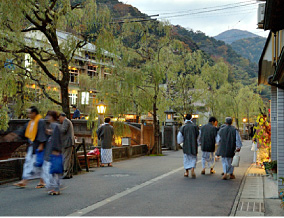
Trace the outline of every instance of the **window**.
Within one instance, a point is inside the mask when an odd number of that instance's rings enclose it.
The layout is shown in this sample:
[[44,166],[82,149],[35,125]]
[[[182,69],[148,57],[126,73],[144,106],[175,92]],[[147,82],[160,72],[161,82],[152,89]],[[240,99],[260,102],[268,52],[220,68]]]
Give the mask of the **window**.
[[88,105],[89,103],[89,92],[82,92],[81,95],[81,104],[84,105]]
[[72,83],[79,83],[79,76],[78,78],[79,73],[78,69],[74,68],[71,68],[69,71],[70,75],[70,78],[69,82]]
[[69,103],[72,105],[76,105],[77,99],[77,94],[73,93],[69,93]]
[[87,70],[88,76],[90,76],[91,78],[95,78],[93,77],[98,76],[97,70],[97,66],[92,65],[88,65],[88,72]]

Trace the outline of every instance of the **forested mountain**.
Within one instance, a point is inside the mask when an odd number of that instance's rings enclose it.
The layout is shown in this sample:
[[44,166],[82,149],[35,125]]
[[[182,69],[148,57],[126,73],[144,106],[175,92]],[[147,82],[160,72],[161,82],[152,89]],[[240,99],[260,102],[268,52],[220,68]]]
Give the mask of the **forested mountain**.
[[[199,50],[203,50],[203,58],[207,60],[211,64],[217,61],[221,58],[230,65],[229,81],[234,82],[239,81],[245,85],[249,85],[256,82],[257,77],[257,72],[258,68],[257,64],[242,56],[241,50],[244,50],[239,47],[240,55],[233,49],[231,45],[227,44],[223,41],[217,40],[213,37],[209,37],[204,32],[198,31],[189,30],[178,25],[173,27],[172,31],[173,37],[185,43],[192,51]],[[130,5],[124,4],[116,0],[97,0],[98,7],[106,6],[110,9],[112,16],[117,20],[124,17],[139,18],[148,18],[148,15],[142,13],[136,8]],[[255,36],[246,31],[227,31],[226,35],[227,34],[236,34],[233,36],[241,35],[247,37]],[[268,93],[262,93],[267,96],[268,96]],[[235,47],[238,47],[237,44],[235,44]],[[219,37],[224,36],[225,33]],[[252,60],[256,60],[253,57]]]
[[223,32],[214,37],[215,39],[223,41],[228,44],[234,43],[233,42],[241,39],[250,38],[259,37],[259,36],[248,31],[241,30],[237,29],[232,29]]
[[260,37],[253,37],[255,38],[250,38],[242,39],[235,41],[231,44],[232,48],[239,54],[246,58],[251,60],[253,62],[258,63],[259,60],[264,46],[266,41],[266,38]]

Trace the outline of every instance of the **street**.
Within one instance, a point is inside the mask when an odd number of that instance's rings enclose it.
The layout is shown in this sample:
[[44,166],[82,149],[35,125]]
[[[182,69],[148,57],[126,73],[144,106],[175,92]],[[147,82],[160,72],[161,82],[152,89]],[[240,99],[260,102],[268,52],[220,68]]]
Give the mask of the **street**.
[[193,179],[183,177],[183,154],[181,150],[177,152],[173,151],[163,151],[164,156],[147,156],[114,163],[114,167],[91,168],[91,172],[75,176],[70,180],[63,180],[63,189],[60,196],[48,196],[44,189],[35,189],[36,181],[31,181],[26,189],[19,189],[9,184],[0,186],[0,193],[1,197],[0,206],[0,216],[64,216],[73,215],[78,216],[82,215],[91,216],[229,216],[242,179],[244,174],[250,165],[252,161],[253,152],[250,151],[251,146],[250,141],[244,141],[241,153],[241,158],[240,167],[235,168],[236,180],[221,181],[222,166],[221,161],[216,162],[215,168],[216,174],[210,175],[208,169],[205,175],[201,175],[201,152],[199,151],[198,158],[198,162],[196,170],[197,178]]

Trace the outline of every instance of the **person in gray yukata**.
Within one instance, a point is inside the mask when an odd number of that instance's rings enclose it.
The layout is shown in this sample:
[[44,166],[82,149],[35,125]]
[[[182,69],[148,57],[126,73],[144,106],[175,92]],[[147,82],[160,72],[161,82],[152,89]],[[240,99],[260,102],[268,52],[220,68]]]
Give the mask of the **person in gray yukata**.
[[101,139],[102,140],[101,147],[101,167],[104,167],[104,164],[108,164],[109,167],[112,167],[112,164],[111,164],[113,160],[112,159],[112,141],[114,133],[114,129],[113,128],[110,124],[110,118],[105,118],[105,122],[104,124],[100,126],[96,132],[99,140]]
[[219,154],[222,158],[222,162],[224,174],[222,178],[223,180],[227,180],[229,175],[230,180],[231,179],[235,179],[235,175],[233,173],[235,168],[231,165],[235,152],[239,152],[241,150],[242,144],[240,135],[237,129],[233,126],[232,125],[232,118],[228,116],[225,120],[227,126],[219,130],[217,137],[217,142],[219,146],[220,146],[218,150]]
[[24,125],[24,127],[16,131],[5,136],[5,140],[10,141],[14,140],[15,138],[20,137],[28,140],[28,147],[23,168],[22,180],[19,182],[13,184],[13,185],[21,188],[25,188],[27,184],[28,180],[40,178],[40,181],[36,187],[37,188],[45,188],[44,180],[42,178],[42,167],[35,167],[34,164],[36,160],[36,155],[35,153],[36,149],[42,151],[47,140],[46,130],[46,126],[45,122],[40,115],[38,110],[35,106],[31,106],[27,111],[30,121]]
[[58,116],[57,112],[55,111],[48,111],[47,116],[47,118],[50,123],[49,129],[47,129],[47,132],[49,136],[48,140],[45,147],[44,160],[43,167],[42,165],[43,171],[43,178],[46,184],[46,186],[49,195],[59,195],[60,193],[60,176],[62,175],[56,174],[50,174],[50,166],[51,168],[50,156],[51,154],[56,155],[60,155],[62,152],[62,145],[60,127],[59,129],[60,124],[56,123]]
[[194,170],[196,167],[198,149],[198,145],[197,140],[199,134],[198,127],[192,122],[192,118],[191,114],[187,114],[185,120],[185,125],[183,125],[180,129],[177,138],[178,145],[179,144],[183,143],[183,149],[184,157],[183,161],[185,170],[184,177],[188,177],[189,175],[189,170],[191,170],[191,174],[192,178],[196,178],[196,174],[195,174]]
[[201,174],[205,175],[206,162],[210,170],[210,174],[214,174],[215,172],[214,168],[215,164],[215,147],[218,128],[217,130],[216,126],[218,122],[216,118],[214,117],[210,117],[209,120],[208,124],[204,125],[200,130],[198,141],[199,145],[201,145],[202,155],[202,168]]
[[63,179],[70,179],[74,176],[72,176],[73,172],[73,165],[74,159],[73,161],[72,155],[74,151],[75,139],[74,134],[74,130],[72,122],[67,118],[65,113],[61,113],[59,116],[59,120],[61,124],[60,127],[62,143],[62,152],[64,160],[64,170]]

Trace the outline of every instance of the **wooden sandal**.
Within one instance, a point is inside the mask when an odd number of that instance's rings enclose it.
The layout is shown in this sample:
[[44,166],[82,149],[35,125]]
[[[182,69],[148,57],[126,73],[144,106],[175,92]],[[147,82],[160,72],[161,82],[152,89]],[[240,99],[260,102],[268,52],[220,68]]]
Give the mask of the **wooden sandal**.
[[189,176],[188,172],[185,172],[184,175],[184,177],[188,177]]
[[45,188],[45,185],[43,184],[39,184],[35,187],[36,189]]
[[27,186],[25,184],[21,183],[15,183],[12,185],[20,188],[25,188]]

